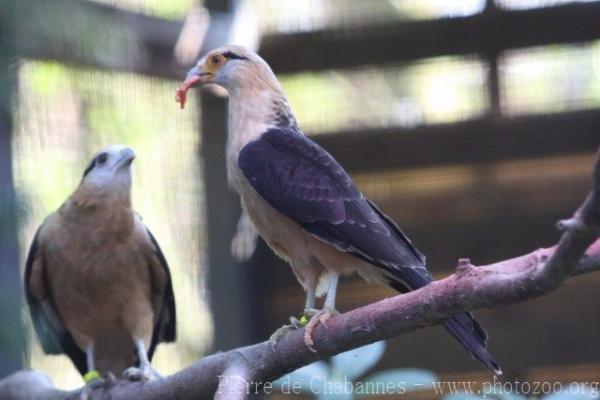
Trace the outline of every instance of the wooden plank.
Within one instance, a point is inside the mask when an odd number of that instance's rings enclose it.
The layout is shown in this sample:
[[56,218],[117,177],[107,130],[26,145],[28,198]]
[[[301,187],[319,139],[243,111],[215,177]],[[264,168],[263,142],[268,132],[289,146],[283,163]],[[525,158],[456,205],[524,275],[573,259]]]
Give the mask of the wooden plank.
[[[230,246],[241,210],[239,197],[230,190],[227,181],[225,150],[227,138],[227,99],[215,96],[209,89],[198,92],[201,97],[200,107],[202,140],[200,147],[205,194],[207,241],[206,248],[208,264],[207,283],[211,309],[213,315],[214,333],[213,350],[225,350],[257,342],[257,302],[260,297],[254,291],[258,277],[253,269],[240,265],[231,257]],[[220,19],[211,18],[212,23],[219,23],[219,29],[211,30],[207,41],[222,44],[227,40],[226,33],[228,29],[224,25],[234,20],[222,14]],[[224,12],[219,4],[219,13]]]
[[20,271],[20,251],[18,239],[18,208],[13,178],[11,137],[13,133],[12,107],[17,79],[16,72],[10,65],[10,61],[13,54],[13,23],[0,25],[0,314],[2,318],[0,325],[0,379],[22,368],[25,354],[25,335],[21,317],[22,281]]
[[587,110],[557,114],[538,115],[508,118],[486,118],[449,124],[427,125],[409,129],[397,128],[371,129],[338,134],[334,133],[315,136],[314,139],[331,153],[344,167],[353,172],[450,164],[488,163],[495,161],[594,151],[600,142],[600,110]]
[[[400,21],[389,24],[342,30],[325,30],[288,34],[267,35],[263,39],[259,50],[277,73],[284,73],[335,68],[349,68],[364,65],[376,65],[442,55],[463,54],[497,54],[506,49],[548,44],[587,41],[600,38],[600,3],[566,5],[526,11],[498,11],[467,17],[411,22]],[[20,56],[27,58],[56,60],[72,64],[145,74],[180,80],[189,66],[179,65],[173,57],[173,49],[183,26],[181,22],[156,18],[92,2],[76,0],[47,0],[43,2],[25,1],[17,2],[16,13],[8,14],[8,19],[23,22],[18,25],[17,45]]]
[[179,65],[173,56],[173,51],[183,23],[148,16],[89,1],[73,0],[46,0],[44,1],[21,1],[15,2],[14,12],[5,14],[8,20],[21,22],[17,24],[16,45],[19,56],[32,59],[51,60],[89,67],[131,72],[173,79],[182,79],[188,66]]
[[260,47],[260,52],[270,64],[277,74],[311,70],[315,71],[339,68],[349,68],[367,65],[379,65],[445,55],[486,54],[497,54],[507,49],[559,43],[570,43],[600,39],[600,3],[582,4],[573,4],[521,11],[494,10],[474,16],[410,22],[400,21],[365,27],[327,28],[320,30],[287,34],[272,34],[264,37]]

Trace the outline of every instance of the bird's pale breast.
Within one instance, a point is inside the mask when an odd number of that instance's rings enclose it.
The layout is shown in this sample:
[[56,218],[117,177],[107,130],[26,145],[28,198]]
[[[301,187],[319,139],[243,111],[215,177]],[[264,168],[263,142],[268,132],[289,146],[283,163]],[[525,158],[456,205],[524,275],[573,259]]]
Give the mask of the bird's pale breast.
[[[151,336],[154,316],[151,301],[151,284],[148,267],[139,243],[137,243],[133,234],[120,237],[108,238],[99,245],[92,242],[84,229],[79,230],[71,224],[62,224],[53,232],[52,225],[47,228],[44,250],[51,298],[61,318],[82,351],[89,343],[94,343],[96,347],[103,342],[112,343],[114,347],[119,347],[117,342],[125,340],[129,343],[133,352],[132,336],[140,336],[149,341]],[[96,353],[98,359],[103,355]]]

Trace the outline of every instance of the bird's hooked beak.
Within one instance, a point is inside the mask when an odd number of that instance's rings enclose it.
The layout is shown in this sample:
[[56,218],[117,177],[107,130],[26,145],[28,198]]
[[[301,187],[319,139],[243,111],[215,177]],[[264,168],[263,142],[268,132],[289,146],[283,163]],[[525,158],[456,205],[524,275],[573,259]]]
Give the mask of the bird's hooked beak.
[[135,153],[132,149],[127,147],[127,148],[122,149],[119,154],[119,158],[115,165],[116,165],[116,169],[120,169],[122,168],[129,167],[132,163],[135,158]]
[[185,105],[187,93],[188,90],[206,83],[210,82],[214,75],[212,72],[205,68],[205,63],[201,62],[187,73],[186,79],[184,81],[177,90],[176,95],[176,101],[180,103],[180,108],[183,109]]

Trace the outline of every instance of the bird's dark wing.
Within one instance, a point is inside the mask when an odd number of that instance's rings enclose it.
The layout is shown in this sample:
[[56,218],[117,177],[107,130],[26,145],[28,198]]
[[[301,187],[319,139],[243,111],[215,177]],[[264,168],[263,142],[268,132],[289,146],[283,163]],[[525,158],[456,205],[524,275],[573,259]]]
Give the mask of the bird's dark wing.
[[424,265],[425,259],[393,221],[379,210],[359,191],[343,168],[328,152],[299,132],[292,129],[270,129],[257,140],[246,145],[239,154],[238,165],[255,190],[272,206],[284,215],[294,220],[319,239],[383,269],[407,290],[418,288],[430,282],[431,278]]
[[29,251],[26,263],[24,282],[26,297],[35,330],[40,340],[43,349],[46,354],[67,354],[82,375],[87,372],[87,364],[85,355],[76,344],[64,325],[56,310],[51,298],[47,278],[46,264],[39,244],[40,228],[36,234]]
[[[163,285],[155,291],[154,296],[158,296],[160,313],[156,323],[154,327],[151,344],[148,350],[148,357],[151,360],[157,345],[162,342],[173,342],[176,338],[176,311],[174,295],[169,267],[160,247],[149,229],[145,228],[149,237],[156,257],[159,263],[160,274],[165,280]],[[163,280],[155,277],[154,280]]]

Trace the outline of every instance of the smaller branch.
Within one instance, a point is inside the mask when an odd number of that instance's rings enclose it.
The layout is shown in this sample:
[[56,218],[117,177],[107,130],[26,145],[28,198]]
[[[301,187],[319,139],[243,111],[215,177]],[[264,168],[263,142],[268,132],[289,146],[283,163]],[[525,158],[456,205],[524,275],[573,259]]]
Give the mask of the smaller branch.
[[557,227],[565,232],[562,236],[555,252],[541,269],[539,280],[540,288],[548,290],[559,285],[573,273],[579,261],[585,253],[586,249],[595,241],[600,232],[600,149],[599,147],[593,175],[593,184],[592,189],[580,207],[571,219],[559,221]]

